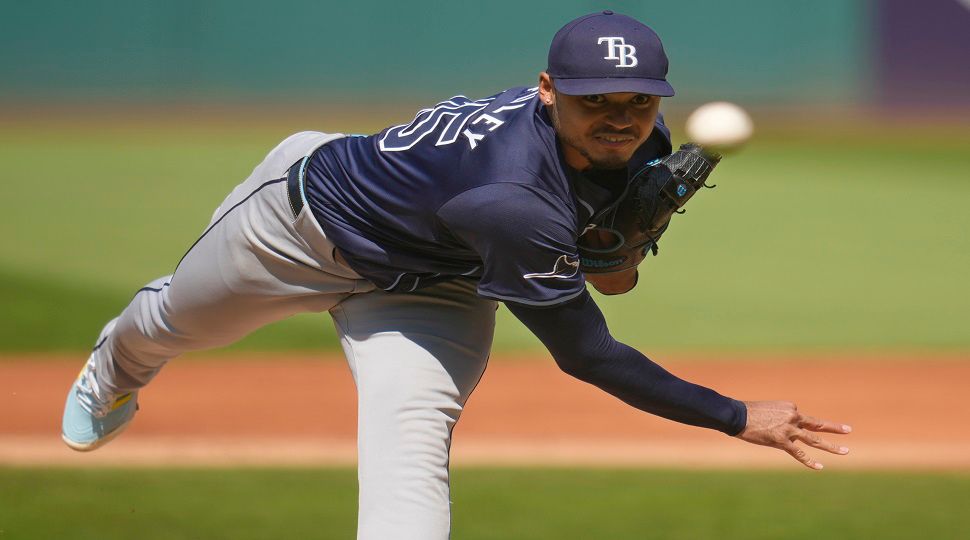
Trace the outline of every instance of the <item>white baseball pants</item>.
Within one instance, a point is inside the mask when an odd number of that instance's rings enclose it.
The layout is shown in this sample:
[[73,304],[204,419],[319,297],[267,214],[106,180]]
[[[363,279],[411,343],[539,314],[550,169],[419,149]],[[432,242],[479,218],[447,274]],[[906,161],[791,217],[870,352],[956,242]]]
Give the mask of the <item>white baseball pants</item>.
[[120,394],[146,386],[167,361],[182,353],[228,345],[264,325],[301,312],[330,310],[358,389],[359,514],[358,539],[438,540],[450,537],[450,504],[448,473],[451,433],[465,403],[485,370],[494,330],[495,302],[476,296],[474,282],[460,279],[406,294],[384,293],[336,259],[334,250],[305,204],[297,217],[291,212],[284,173],[291,165],[321,145],[343,135],[303,132],[289,137],[272,150],[246,181],[235,188],[214,214],[209,226],[180,262],[174,274],[154,281],[138,292],[123,313],[104,328],[94,352],[99,382],[109,391]]

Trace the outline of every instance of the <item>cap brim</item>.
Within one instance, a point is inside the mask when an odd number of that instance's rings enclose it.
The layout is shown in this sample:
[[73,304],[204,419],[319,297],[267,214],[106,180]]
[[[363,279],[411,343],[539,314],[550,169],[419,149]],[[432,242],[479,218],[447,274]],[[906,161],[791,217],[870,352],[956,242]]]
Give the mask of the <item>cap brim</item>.
[[554,78],[554,85],[557,91],[567,95],[587,95],[624,92],[632,92],[667,97],[675,95],[673,87],[666,80],[616,77],[617,78]]

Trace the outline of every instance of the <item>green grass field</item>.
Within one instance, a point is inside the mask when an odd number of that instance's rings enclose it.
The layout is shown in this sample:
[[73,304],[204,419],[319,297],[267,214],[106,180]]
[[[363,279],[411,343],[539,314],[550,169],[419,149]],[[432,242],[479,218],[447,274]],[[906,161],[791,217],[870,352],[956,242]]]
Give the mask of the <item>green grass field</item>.
[[[716,174],[717,190],[700,193],[662,241],[660,257],[646,261],[638,290],[629,295],[600,299],[616,337],[643,348],[685,351],[936,350],[968,350],[970,241],[968,133],[925,127],[844,126],[763,128],[743,154],[726,160]],[[171,270],[224,196],[272,146],[289,133],[311,128],[369,132],[380,127],[372,122],[332,127],[325,122],[232,124],[130,121],[79,124],[69,118],[61,122],[0,124],[0,230],[0,353],[89,349],[102,323],[117,313],[142,284]],[[760,472],[534,469],[457,469],[452,477],[455,539],[794,539],[826,536],[841,539],[965,538],[970,521],[963,509],[970,497],[970,476],[965,473]],[[352,538],[355,525],[356,499],[355,471],[347,469],[50,469],[0,467],[0,539],[175,539]],[[229,350],[335,348],[333,325],[320,314],[300,316],[258,332]],[[502,309],[495,347],[501,351],[536,347],[537,343]]]
[[[687,216],[677,216],[662,243],[660,256],[643,263],[641,283],[635,293],[601,301],[616,337],[634,345],[676,350],[841,349],[966,349],[970,344],[969,321],[970,216],[965,209],[970,193],[965,171],[970,170],[970,135],[924,128],[859,128],[840,135],[841,125],[824,130],[789,127],[762,130],[742,155],[725,160],[715,175],[716,190],[703,192],[691,202]],[[65,123],[0,127],[0,157],[5,175],[0,186],[0,298],[0,351],[88,349],[102,324],[124,306],[134,291],[153,278],[169,273],[224,196],[286,134],[313,126],[313,122],[247,125],[202,122],[183,128],[138,123],[79,125]],[[301,316],[256,333],[236,348],[277,350],[335,346],[332,326],[326,316]],[[538,345],[503,309],[496,344],[501,351]],[[367,132],[378,126],[363,124],[342,128]]]
[[[931,538],[935,540],[966,538],[970,520],[963,507],[970,496],[970,478],[967,474],[759,472],[625,470],[513,469],[458,469],[453,476],[453,536],[456,540],[633,539],[814,539],[820,537],[844,539],[894,539]],[[323,539],[353,538],[356,521],[356,475],[351,469],[219,470],[191,469],[142,470],[136,469],[0,469],[0,538],[13,540],[46,538],[167,540],[205,538],[241,540],[275,538]]]

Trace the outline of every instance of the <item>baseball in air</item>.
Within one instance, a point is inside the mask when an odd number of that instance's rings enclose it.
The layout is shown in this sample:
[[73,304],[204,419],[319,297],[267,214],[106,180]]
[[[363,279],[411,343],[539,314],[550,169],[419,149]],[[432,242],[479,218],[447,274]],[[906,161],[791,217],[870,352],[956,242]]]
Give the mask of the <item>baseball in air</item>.
[[738,149],[750,138],[753,132],[753,122],[748,113],[738,105],[728,102],[720,101],[705,104],[699,107],[690,114],[686,122],[686,132],[690,141],[720,153],[729,153]]

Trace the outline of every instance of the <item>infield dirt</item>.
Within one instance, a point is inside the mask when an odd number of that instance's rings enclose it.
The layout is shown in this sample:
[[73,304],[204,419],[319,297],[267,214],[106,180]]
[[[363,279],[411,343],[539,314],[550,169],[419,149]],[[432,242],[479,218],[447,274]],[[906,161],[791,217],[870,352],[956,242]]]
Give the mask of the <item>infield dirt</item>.
[[[349,465],[355,462],[356,405],[354,385],[348,368],[341,358],[291,355],[250,355],[231,358],[179,359],[166,368],[140,396],[141,409],[127,434],[91,455],[72,452],[58,438],[64,394],[83,362],[83,358],[6,358],[0,361],[0,465],[114,466],[119,465]],[[857,359],[827,355],[756,361],[708,360],[682,357],[663,363],[673,373],[740,399],[791,399],[807,414],[851,424],[855,431],[849,436],[834,436],[852,449],[844,458],[810,450],[830,469],[970,469],[970,431],[959,427],[970,414],[970,400],[966,399],[970,369],[965,355]],[[754,468],[801,467],[782,452],[743,443],[716,432],[684,426],[634,410],[614,398],[561,373],[550,358],[539,356],[494,358],[455,430],[452,453],[454,465],[541,465]]]

